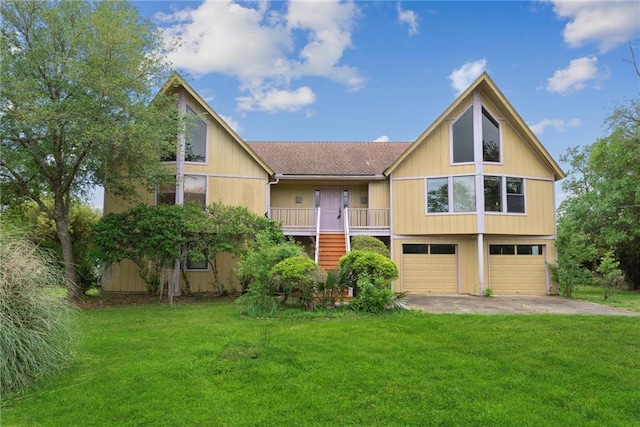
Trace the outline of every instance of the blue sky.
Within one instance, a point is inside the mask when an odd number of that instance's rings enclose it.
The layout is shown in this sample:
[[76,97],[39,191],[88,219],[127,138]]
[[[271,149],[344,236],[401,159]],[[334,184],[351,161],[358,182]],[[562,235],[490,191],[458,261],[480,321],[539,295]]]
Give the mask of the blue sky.
[[640,81],[631,64],[630,41],[640,58],[640,1],[595,1],[393,2],[237,2],[216,0],[212,2],[154,1],[136,2],[142,13],[155,21],[169,40],[179,36],[182,45],[168,56],[174,67],[245,140],[269,140],[412,141],[426,129],[469,83],[486,70],[556,160],[571,146],[589,144],[607,133],[603,122],[617,102],[639,95]]

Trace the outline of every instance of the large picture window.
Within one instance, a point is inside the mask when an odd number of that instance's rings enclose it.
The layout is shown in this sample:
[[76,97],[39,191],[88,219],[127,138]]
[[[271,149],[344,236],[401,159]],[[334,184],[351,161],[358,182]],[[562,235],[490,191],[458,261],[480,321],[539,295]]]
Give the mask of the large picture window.
[[476,208],[475,185],[475,180],[473,176],[458,176],[454,177],[427,178],[427,213],[439,213],[456,212],[460,213],[469,212],[475,212]]
[[500,162],[501,158],[500,133],[499,123],[486,108],[480,106],[475,112],[473,106],[465,111],[451,126],[452,140],[452,163],[469,163],[475,161],[474,126],[474,113],[481,115],[481,125],[482,141],[477,141],[477,145],[482,144],[482,162]]
[[485,162],[500,162],[500,150],[499,127],[498,122],[488,113],[486,109],[482,108],[482,116],[483,160]]
[[206,162],[207,125],[196,113],[194,110],[187,106],[187,112],[190,119],[187,124],[187,132],[185,142],[185,161],[190,162]]
[[473,115],[473,108],[469,108],[452,126],[453,140],[453,163],[474,162]]
[[504,177],[496,176],[484,176],[484,184],[485,212],[523,213],[525,213],[525,207],[524,184],[523,178]]
[[[193,202],[205,208],[206,203],[206,176],[188,175],[184,175],[184,187],[183,198],[184,202]],[[157,194],[157,204],[176,204],[176,192],[177,188],[175,183],[159,186]]]

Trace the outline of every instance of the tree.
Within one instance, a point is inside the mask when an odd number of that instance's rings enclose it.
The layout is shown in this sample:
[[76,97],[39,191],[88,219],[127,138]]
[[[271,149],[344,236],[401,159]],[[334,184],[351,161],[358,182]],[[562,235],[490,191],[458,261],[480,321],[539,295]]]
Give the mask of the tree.
[[563,189],[570,195],[560,206],[559,236],[565,227],[583,235],[590,247],[592,271],[596,271],[598,263],[611,249],[613,258],[619,261],[621,269],[634,288],[640,288],[640,195],[640,100],[636,98],[616,108],[607,120],[610,133],[589,146],[580,149],[572,148],[563,159],[571,164],[570,175],[563,184]]
[[[152,97],[152,86],[161,84],[168,75],[165,44],[151,22],[141,17],[137,9],[126,2],[47,1],[5,1],[0,4],[1,22],[0,52],[2,64],[0,68],[0,130],[2,145],[0,161],[0,183],[7,194],[24,196],[32,200],[54,221],[63,256],[69,299],[77,296],[72,239],[69,230],[69,208],[74,197],[84,196],[93,185],[103,185],[115,194],[134,194],[133,182],[150,187],[169,172],[160,166],[160,159],[175,149],[179,118],[176,100],[162,96]],[[45,203],[46,197],[54,201],[52,205]]]

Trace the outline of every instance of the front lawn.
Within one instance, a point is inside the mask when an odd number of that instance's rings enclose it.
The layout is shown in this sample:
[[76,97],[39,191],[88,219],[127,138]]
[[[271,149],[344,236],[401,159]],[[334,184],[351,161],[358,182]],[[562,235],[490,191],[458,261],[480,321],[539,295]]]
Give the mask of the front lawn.
[[260,320],[240,317],[231,302],[169,305],[145,305],[82,311],[80,319],[85,336],[76,362],[60,375],[3,404],[0,423],[4,426],[107,426],[130,425],[169,426],[214,425],[236,426],[263,425],[420,425],[635,425],[640,418],[640,318],[593,316],[435,315],[413,312],[375,316],[347,315],[335,318]]
[[613,295],[609,296],[606,300],[603,297],[603,291],[601,287],[584,285],[586,286],[578,286],[573,292],[573,298],[585,300],[614,307],[622,308],[628,310],[640,312],[640,291],[622,290],[616,290]]

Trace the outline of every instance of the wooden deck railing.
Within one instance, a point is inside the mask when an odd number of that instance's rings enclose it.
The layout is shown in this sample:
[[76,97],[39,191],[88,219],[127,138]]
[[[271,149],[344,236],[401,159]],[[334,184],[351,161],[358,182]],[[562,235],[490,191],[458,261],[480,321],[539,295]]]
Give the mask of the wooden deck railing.
[[390,209],[378,209],[356,208],[351,208],[348,210],[349,216],[349,226],[352,231],[363,229],[386,229],[390,228]]

